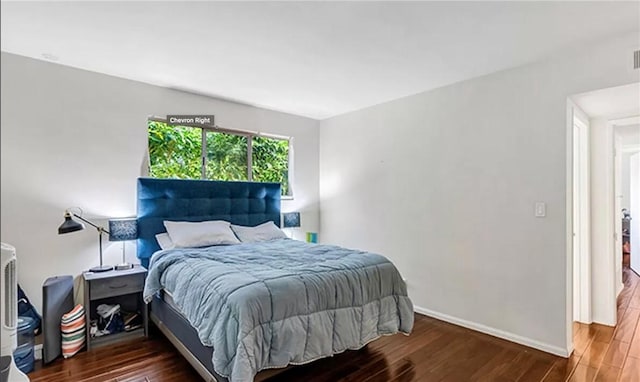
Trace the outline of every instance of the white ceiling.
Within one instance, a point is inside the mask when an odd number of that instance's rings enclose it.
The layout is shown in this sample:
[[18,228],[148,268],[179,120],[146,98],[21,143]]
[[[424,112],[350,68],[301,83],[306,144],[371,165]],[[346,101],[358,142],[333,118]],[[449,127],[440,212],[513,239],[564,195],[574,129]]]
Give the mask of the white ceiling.
[[632,84],[593,91],[572,96],[572,100],[587,114],[592,118],[603,117],[610,119],[640,116],[640,82]]
[[619,135],[621,139],[623,146],[640,146],[640,125],[636,124],[637,125],[619,126],[615,126],[615,133]]
[[171,3],[131,2],[111,3],[3,2],[1,6],[1,47],[4,51],[40,59],[49,59],[62,64],[158,85],[190,91],[314,118],[322,119],[445,85],[538,60],[569,47],[640,29],[640,2],[594,2],[285,2]]

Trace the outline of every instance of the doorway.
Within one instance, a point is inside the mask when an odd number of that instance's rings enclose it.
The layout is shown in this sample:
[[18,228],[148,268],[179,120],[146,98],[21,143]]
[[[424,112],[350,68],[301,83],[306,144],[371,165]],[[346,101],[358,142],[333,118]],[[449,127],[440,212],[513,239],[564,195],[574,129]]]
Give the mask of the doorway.
[[[629,200],[631,220],[629,221],[630,225],[629,235],[630,237],[630,269],[640,276],[640,147],[635,147],[633,154],[630,157],[629,168],[630,166],[630,198]],[[640,130],[640,124],[637,129]],[[636,145],[640,146],[640,142]],[[634,215],[636,218],[632,219]]]
[[[620,159],[615,154],[624,150],[625,144],[615,132],[619,125],[629,125],[633,117],[640,115],[640,82],[629,85],[574,95],[568,98],[567,107],[567,223],[567,264],[568,268],[567,299],[567,342],[569,351],[572,347],[572,334],[575,322],[587,324],[596,323],[608,326],[615,326],[618,320],[616,299],[622,288],[622,199],[620,193],[624,177],[620,170]],[[640,255],[637,255],[638,267],[640,271]],[[640,130],[640,118],[636,118],[638,126]]]
[[[640,167],[638,167],[638,158],[640,158],[640,116],[611,121],[614,132],[614,159],[615,227],[614,234],[616,262],[616,272],[625,268],[629,268],[637,274],[640,274],[640,247],[636,244],[636,256],[632,255],[631,249],[640,232],[640,227],[635,227],[640,217],[640,188],[637,181],[640,176]],[[616,283],[618,288],[617,293],[623,288],[622,279],[617,279]]]
[[622,261],[623,267],[627,267],[637,274],[640,274],[640,162],[640,115],[639,117],[626,119],[619,121],[614,121],[616,138],[615,154],[616,158],[615,166],[616,186],[616,203],[620,213],[616,218],[619,223],[616,228],[616,250]]

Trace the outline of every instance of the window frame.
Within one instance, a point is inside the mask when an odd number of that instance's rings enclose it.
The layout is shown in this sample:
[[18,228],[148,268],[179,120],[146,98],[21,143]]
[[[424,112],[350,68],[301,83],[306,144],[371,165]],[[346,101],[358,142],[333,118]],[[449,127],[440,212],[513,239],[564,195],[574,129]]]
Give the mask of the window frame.
[[[278,140],[283,140],[288,142],[288,162],[287,166],[288,170],[287,176],[288,184],[288,194],[284,195],[281,194],[281,199],[286,200],[291,200],[294,198],[293,181],[293,137],[283,136],[272,134],[241,130],[231,129],[218,126],[194,126],[169,123],[166,118],[152,116],[147,118],[147,133],[149,128],[148,125],[149,121],[159,122],[172,126],[178,126],[194,128],[201,130],[201,179],[206,180],[213,180],[207,178],[206,173],[207,157],[206,136],[207,132],[213,132],[247,137],[247,182],[254,182],[253,177],[253,137],[260,137]],[[149,157],[149,142],[147,137],[147,154]],[[150,173],[151,161],[148,157],[149,169]]]

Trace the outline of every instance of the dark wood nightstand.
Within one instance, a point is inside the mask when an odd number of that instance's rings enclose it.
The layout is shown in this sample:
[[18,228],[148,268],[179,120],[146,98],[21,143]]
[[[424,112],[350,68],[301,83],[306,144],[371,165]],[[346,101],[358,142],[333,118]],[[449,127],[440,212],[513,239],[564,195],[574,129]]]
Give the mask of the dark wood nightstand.
[[[143,300],[143,291],[147,270],[137,264],[132,269],[94,273],[88,272],[83,273],[84,285],[84,302],[86,317],[87,351],[94,346],[98,346],[135,337],[148,335],[148,309]],[[105,335],[98,337],[92,337],[90,332],[92,320],[96,320],[98,316],[96,309],[101,304],[119,304],[122,312],[137,312],[142,315],[142,327],[128,331]]]

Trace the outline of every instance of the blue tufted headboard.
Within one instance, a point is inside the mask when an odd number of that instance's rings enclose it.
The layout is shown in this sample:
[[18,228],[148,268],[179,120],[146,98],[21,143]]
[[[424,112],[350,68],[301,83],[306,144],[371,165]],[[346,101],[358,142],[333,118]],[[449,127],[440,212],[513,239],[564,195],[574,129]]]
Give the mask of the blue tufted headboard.
[[149,260],[153,253],[160,249],[156,240],[155,235],[166,231],[163,220],[189,221],[225,220],[237,225],[254,226],[271,220],[280,227],[280,183],[237,182],[144,178],[139,178],[137,188],[138,197],[137,204],[138,237],[137,244],[137,256],[144,267],[148,267]]

